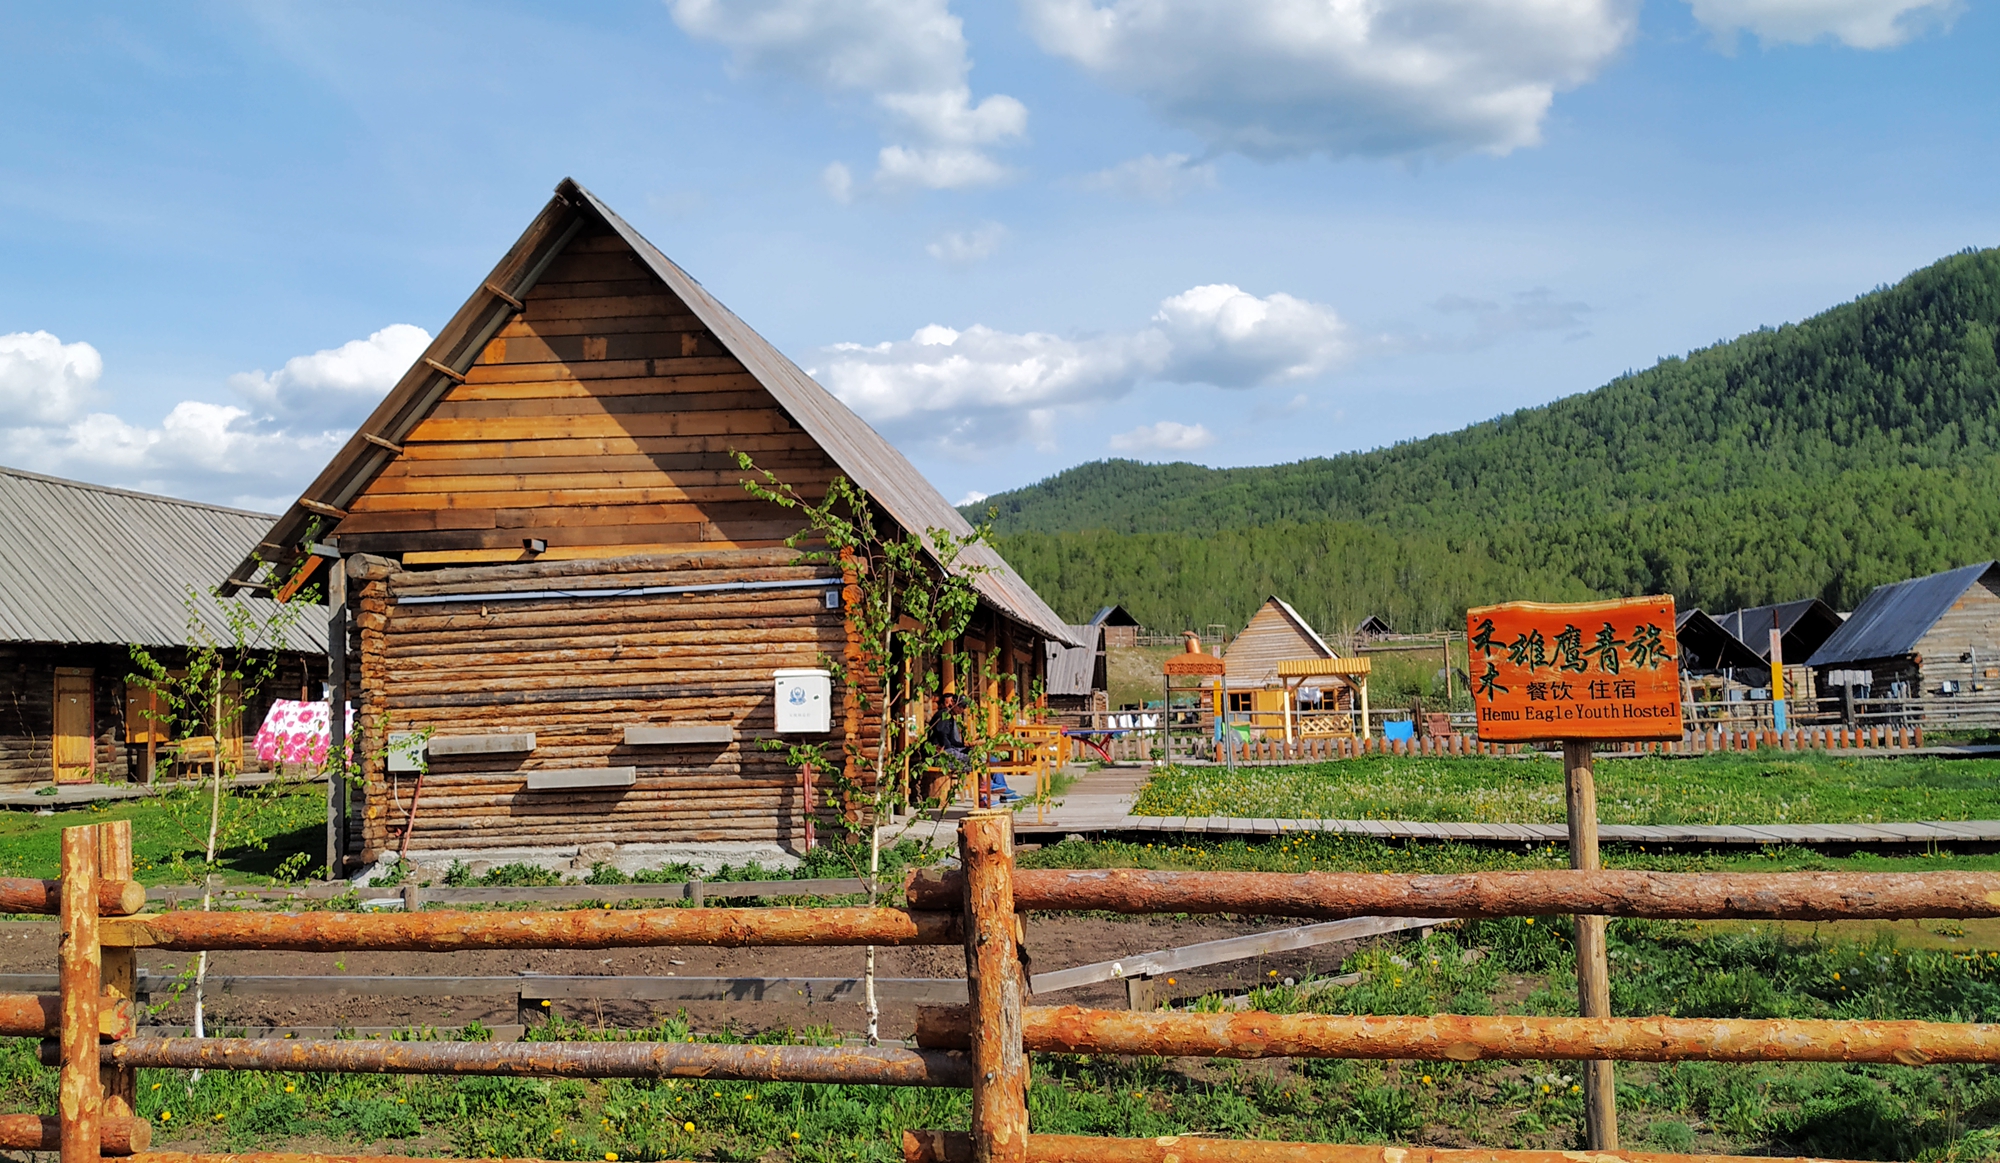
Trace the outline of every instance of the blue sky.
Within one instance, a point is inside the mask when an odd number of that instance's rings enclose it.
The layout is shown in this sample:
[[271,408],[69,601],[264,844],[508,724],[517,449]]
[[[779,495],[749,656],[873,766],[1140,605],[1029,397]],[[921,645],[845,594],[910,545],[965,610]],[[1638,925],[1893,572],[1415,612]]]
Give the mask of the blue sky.
[[1026,0],[971,6],[957,0],[611,0],[591,5],[12,5],[0,18],[0,464],[227,503],[272,509],[293,498],[567,175],[590,187],[905,450],[953,501],[1109,455],[1253,465],[1378,446],[1588,389],[1663,356],[1811,314],[1961,248],[2000,244],[2000,20],[1993,7],[1936,0],[1235,0]]

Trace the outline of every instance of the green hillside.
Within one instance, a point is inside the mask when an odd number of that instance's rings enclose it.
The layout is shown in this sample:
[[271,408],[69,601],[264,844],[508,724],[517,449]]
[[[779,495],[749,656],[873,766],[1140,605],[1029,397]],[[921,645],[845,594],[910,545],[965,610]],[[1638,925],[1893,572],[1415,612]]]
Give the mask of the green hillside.
[[2000,555],[2000,249],[1965,251],[1799,324],[1760,330],[1544,406],[1391,448],[1276,466],[1219,470],[1184,464],[1097,461],[989,500],[1007,557],[1066,617],[1120,601],[1150,626],[1240,625],[1266,593],[1280,593],[1329,630],[1378,612],[1402,629],[1449,625],[1468,603],[1662,592],[1710,610],[1815,595],[1848,609],[1876,584]]

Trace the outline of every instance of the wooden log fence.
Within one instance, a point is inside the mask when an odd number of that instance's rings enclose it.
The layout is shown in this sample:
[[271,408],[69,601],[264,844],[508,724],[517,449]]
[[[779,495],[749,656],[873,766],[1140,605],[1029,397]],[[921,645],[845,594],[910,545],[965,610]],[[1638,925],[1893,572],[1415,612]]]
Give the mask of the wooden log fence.
[[[1657,754],[1691,756],[1711,753],[1768,750],[1905,752],[1925,747],[1923,724],[1906,725],[1808,726],[1781,731],[1749,727],[1706,727],[1685,732],[1679,741],[1606,745],[1605,752],[1616,755]],[[1265,738],[1239,742],[1234,761],[1240,764],[1286,764],[1342,760],[1376,755],[1440,757],[1507,757],[1540,753],[1527,744],[1484,742],[1469,734],[1453,733],[1394,740],[1375,735],[1365,739],[1337,737]],[[1098,740],[1113,761],[1142,762],[1157,759],[1158,732],[1133,731],[1131,735]],[[1175,757],[1193,757],[1206,762],[1219,762],[1209,741],[1176,733]]]
[[[24,1033],[54,1034],[43,1052],[58,1063],[58,1117],[0,1117],[0,1149],[59,1149],[62,1163],[125,1155],[140,1163],[388,1163],[388,1157],[155,1153],[117,1090],[139,1068],[618,1077],[675,1077],[970,1088],[972,1132],[915,1131],[904,1136],[906,1161],[1182,1163],[1223,1159],[1298,1163],[1523,1163],[1574,1161],[1575,1153],[1438,1149],[1193,1139],[1122,1140],[1033,1134],[1025,1102],[1030,1053],[1423,1059],[1828,1061],[1907,1065],[2000,1062],[2000,1025],[1890,1021],[1767,1021],[1649,1017],[1385,1016],[1159,1013],[1028,1006],[1019,911],[1044,907],[1354,917],[1354,910],[1391,904],[1408,917],[1563,914],[1705,918],[1988,917],[2000,912],[2000,878],[1989,874],[1657,874],[1583,870],[1434,877],[1343,874],[1064,873],[1015,870],[1011,814],[986,810],[961,822],[962,873],[913,880],[910,909],[673,909],[580,913],[171,913],[100,918],[101,879],[128,880],[130,829],[66,828],[57,891],[20,889],[16,901],[59,913],[58,996],[53,1030],[46,998],[0,996],[0,1015]],[[276,1042],[256,1039],[173,1039],[143,1036],[130,1027],[130,993],[108,992],[110,957],[133,948],[342,951],[871,944],[964,944],[968,1004],[923,1011],[915,1049],[663,1043]],[[1689,1163],[1696,1157],[1601,1151],[1591,1157],[1633,1163]]]

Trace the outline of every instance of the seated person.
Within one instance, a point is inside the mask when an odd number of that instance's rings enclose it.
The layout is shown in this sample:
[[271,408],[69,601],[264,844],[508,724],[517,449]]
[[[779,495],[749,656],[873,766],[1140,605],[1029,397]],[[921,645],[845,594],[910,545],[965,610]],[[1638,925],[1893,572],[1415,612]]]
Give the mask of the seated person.
[[[983,766],[982,760],[971,752],[966,743],[960,718],[964,710],[964,701],[957,694],[946,694],[928,727],[927,736],[941,767],[950,772],[967,772]],[[1020,796],[1007,786],[1002,776],[996,774],[991,777],[991,787],[997,797],[1003,801],[1019,800]]]

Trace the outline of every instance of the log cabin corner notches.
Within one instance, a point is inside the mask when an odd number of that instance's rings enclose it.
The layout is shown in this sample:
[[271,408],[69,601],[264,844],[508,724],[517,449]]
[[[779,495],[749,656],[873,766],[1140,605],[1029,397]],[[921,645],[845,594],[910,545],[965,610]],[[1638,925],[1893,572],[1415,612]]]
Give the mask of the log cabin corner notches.
[[[287,574],[312,542],[337,541],[351,622],[347,664],[367,791],[358,819],[363,858],[396,848],[409,815],[416,773],[395,770],[380,744],[393,732],[431,732],[432,745],[410,848],[429,852],[600,844],[800,843],[805,823],[799,772],[762,742],[774,736],[773,671],[841,656],[849,638],[837,571],[801,564],[784,543],[800,518],[746,493],[731,451],[742,451],[806,495],[818,495],[837,473],[867,489],[879,512],[904,529],[970,531],[962,516],[890,445],[587,191],[566,179],[528,230],[265,541],[264,556]],[[970,555],[983,601],[971,644],[1026,679],[1037,678],[1045,640],[1068,641],[1067,627],[993,551],[979,546]],[[833,739],[881,728],[836,690]],[[254,558],[231,574],[230,588],[258,587]]]

